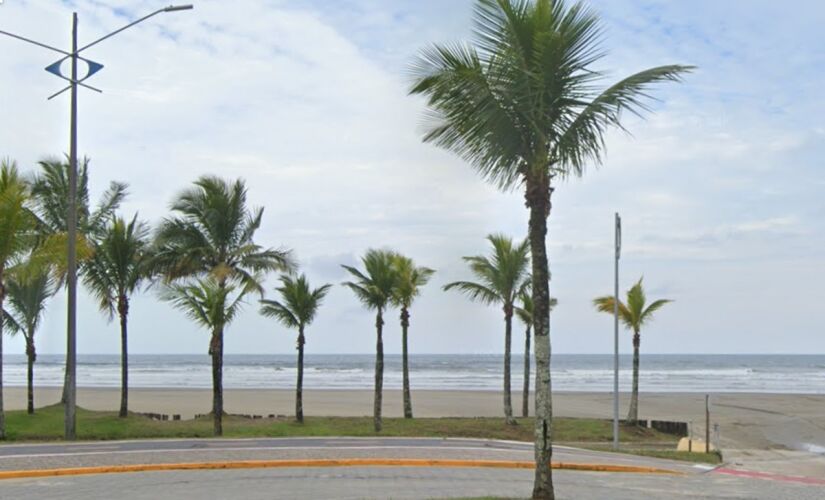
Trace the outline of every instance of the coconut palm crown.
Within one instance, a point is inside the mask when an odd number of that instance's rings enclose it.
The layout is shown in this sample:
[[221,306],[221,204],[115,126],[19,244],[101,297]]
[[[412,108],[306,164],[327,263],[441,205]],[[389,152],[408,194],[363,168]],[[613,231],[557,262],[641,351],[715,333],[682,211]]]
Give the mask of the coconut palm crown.
[[291,251],[286,249],[265,248],[254,242],[254,237],[261,224],[264,208],[247,208],[247,189],[243,179],[232,182],[212,176],[204,176],[195,181],[194,187],[181,192],[171,206],[175,215],[164,220],[156,232],[153,269],[168,281],[188,276],[209,274],[215,277],[219,283],[225,284],[229,281],[240,281],[245,285],[253,284],[260,293],[263,289],[255,279],[255,274],[275,271],[292,272],[296,266]]

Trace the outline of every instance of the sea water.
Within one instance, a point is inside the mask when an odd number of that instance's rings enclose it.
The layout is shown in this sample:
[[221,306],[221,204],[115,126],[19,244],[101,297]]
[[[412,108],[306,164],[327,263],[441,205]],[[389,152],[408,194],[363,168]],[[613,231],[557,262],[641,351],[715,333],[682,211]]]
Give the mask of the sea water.
[[[825,394],[825,355],[681,355],[643,354],[641,358],[640,389],[644,392],[732,392]],[[434,355],[415,354],[410,356],[411,385],[413,389],[460,390],[500,390],[502,386],[503,355],[442,354]],[[129,387],[211,388],[211,361],[207,355],[154,355],[136,354],[129,357]],[[224,361],[224,387],[229,388],[293,388],[296,380],[296,355],[241,355],[227,354]],[[371,389],[373,384],[374,354],[338,355],[307,354],[305,358],[305,387],[309,389]],[[613,388],[613,355],[556,354],[552,358],[553,391],[608,392]],[[120,387],[120,355],[78,355],[78,386],[85,387]],[[63,355],[38,355],[35,367],[35,384],[39,387],[60,387],[63,381]],[[4,356],[3,379],[4,386],[24,386],[26,382],[26,362],[24,354],[8,354]],[[401,355],[385,355],[384,387],[401,388]],[[512,358],[512,389],[517,392],[522,387],[523,355],[515,354]],[[623,354],[620,361],[620,383],[623,390],[629,390],[631,377],[631,357]]]

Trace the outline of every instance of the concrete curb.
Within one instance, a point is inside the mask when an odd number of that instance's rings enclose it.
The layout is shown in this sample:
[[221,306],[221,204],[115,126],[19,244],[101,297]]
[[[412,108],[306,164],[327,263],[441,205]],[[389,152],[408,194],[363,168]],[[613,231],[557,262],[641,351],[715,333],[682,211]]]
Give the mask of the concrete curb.
[[[533,469],[535,463],[527,461],[469,460],[433,459],[379,459],[355,458],[351,459],[262,460],[211,462],[139,464],[66,468],[0,471],[0,480],[63,476],[160,471],[276,468],[381,466],[388,467],[435,467],[480,468]],[[552,462],[551,468],[563,470],[628,473],[683,475],[683,473],[672,470],[652,467],[604,464]]]

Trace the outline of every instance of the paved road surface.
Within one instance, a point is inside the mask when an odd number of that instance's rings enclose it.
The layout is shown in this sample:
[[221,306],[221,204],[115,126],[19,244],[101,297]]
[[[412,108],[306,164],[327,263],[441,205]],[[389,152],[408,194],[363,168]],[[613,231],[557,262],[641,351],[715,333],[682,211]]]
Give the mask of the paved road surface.
[[[100,498],[126,500],[194,498],[285,499],[321,498],[340,499],[429,499],[486,496],[520,498],[529,497],[533,474],[531,470],[475,468],[389,467],[298,468],[178,471],[150,472],[1,480],[0,497],[18,500],[59,498],[69,500],[83,500]],[[532,460],[531,444],[486,440],[382,438],[290,438],[286,439],[226,439],[135,441],[0,446],[0,469],[7,470],[100,465],[303,458],[445,458],[507,460]],[[825,500],[825,484],[805,484],[778,477],[764,479],[731,475],[722,469],[711,471],[680,462],[559,447],[554,458],[558,461],[573,463],[608,463],[666,468],[681,471],[682,475],[555,471],[558,499],[675,500],[699,498],[773,500]]]

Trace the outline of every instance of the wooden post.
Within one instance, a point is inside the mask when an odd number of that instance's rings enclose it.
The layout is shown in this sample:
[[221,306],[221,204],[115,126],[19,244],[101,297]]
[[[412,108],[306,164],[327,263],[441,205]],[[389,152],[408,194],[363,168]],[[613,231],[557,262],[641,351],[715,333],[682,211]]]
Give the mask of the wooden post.
[[706,448],[705,453],[710,453],[710,423],[709,400],[709,395],[706,394],[705,402],[706,404],[706,427],[705,440]]

